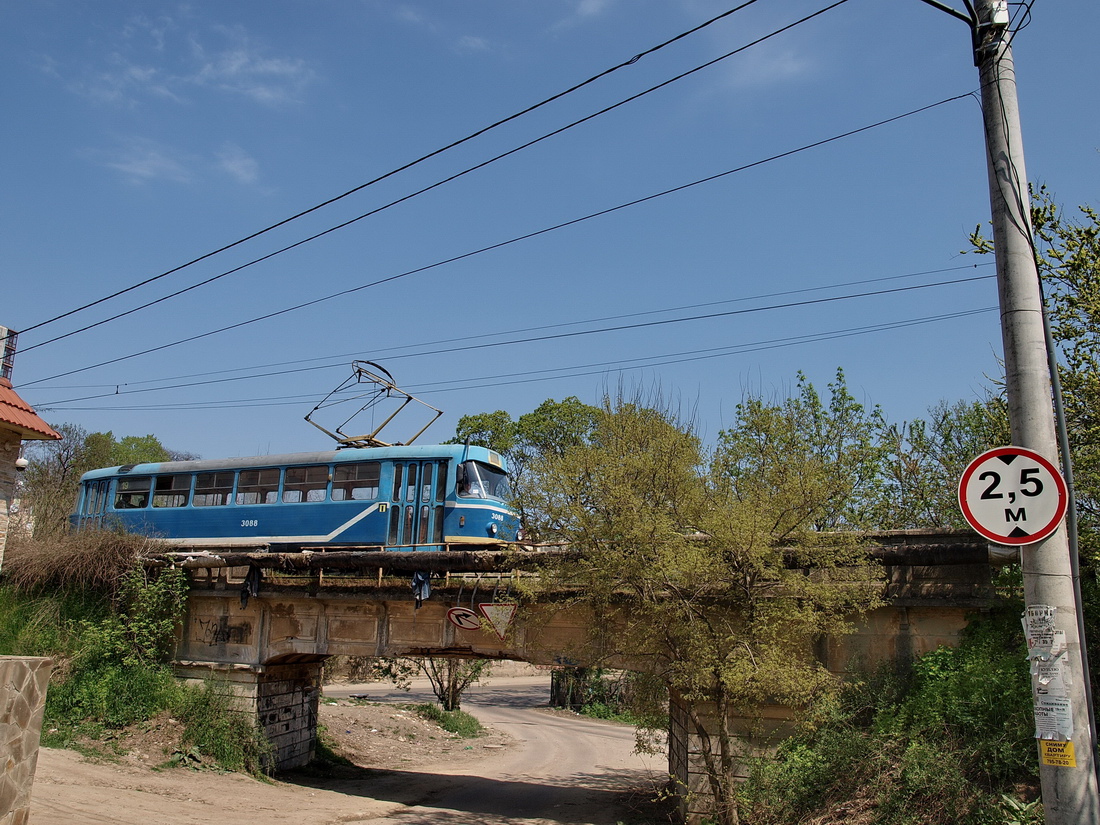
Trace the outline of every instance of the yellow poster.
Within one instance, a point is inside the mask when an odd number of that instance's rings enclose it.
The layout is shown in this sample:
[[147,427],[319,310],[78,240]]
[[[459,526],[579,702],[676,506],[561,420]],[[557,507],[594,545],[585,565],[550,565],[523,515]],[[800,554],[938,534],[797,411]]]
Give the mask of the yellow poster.
[[1048,766],[1065,767],[1077,767],[1073,742],[1069,741],[1039,740],[1041,763]]

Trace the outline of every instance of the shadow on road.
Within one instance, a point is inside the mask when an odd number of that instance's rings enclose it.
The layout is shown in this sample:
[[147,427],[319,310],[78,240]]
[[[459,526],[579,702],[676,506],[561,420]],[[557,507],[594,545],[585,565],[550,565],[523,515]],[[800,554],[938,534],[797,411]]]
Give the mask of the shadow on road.
[[[545,816],[551,807],[554,823],[592,823],[592,810],[619,811],[623,816],[633,810],[636,815],[629,818],[632,823],[668,822],[661,806],[652,803],[659,791],[652,779],[638,772],[584,773],[548,780],[529,781],[493,779],[476,776],[373,769],[354,766],[339,766],[332,769],[332,776],[319,777],[308,771],[291,771],[278,775],[280,780],[318,789],[433,810],[408,810],[400,813],[401,821],[410,825],[439,824],[442,811],[452,811],[471,817],[465,821],[492,824],[513,822],[518,818]],[[621,820],[621,815],[608,821]]]

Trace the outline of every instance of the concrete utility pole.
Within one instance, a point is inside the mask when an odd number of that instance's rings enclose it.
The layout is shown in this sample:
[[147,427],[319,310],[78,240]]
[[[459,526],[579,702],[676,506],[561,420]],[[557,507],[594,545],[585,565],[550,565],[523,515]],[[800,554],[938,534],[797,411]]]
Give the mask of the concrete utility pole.
[[[1008,406],[1014,445],[1032,449],[1059,466],[1040,287],[1035,254],[1010,39],[1007,0],[976,0],[974,28],[975,59],[980,71],[982,103],[988,151],[992,219],[1001,312]],[[1064,523],[1050,538],[1021,548],[1025,601],[1030,615],[1053,617],[1053,629],[1065,638],[1065,653],[1058,657],[1059,641],[1055,641],[1053,656],[1033,659],[1033,670],[1043,666],[1042,678],[1053,678],[1056,688],[1040,693],[1038,677],[1033,682],[1037,725],[1060,730],[1052,739],[1039,739],[1040,776],[1047,825],[1094,825],[1100,821],[1094,747],[1086,696],[1087,673],[1083,658],[1068,535]]]

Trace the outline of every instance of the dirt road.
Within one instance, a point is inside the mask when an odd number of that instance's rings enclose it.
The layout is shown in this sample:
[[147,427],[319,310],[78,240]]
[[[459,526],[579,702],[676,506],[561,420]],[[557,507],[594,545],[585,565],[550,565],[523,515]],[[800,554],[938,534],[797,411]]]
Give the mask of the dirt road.
[[[70,751],[41,750],[32,798],[32,825],[196,825],[214,822],[238,825],[335,825],[339,823],[369,823],[373,825],[453,825],[484,822],[490,825],[607,824],[642,821],[629,812],[631,793],[658,786],[666,770],[663,756],[644,759],[632,754],[633,738],[630,728],[573,717],[556,716],[546,711],[547,677],[497,679],[471,690],[463,707],[498,732],[484,739],[444,741],[408,728],[416,723],[389,703],[361,709],[342,704],[322,706],[322,723],[334,722],[348,742],[376,741],[380,748],[352,759],[362,767],[338,778],[289,777],[267,784],[246,777],[175,768],[156,771],[131,759],[116,764],[90,763]],[[367,686],[325,688],[329,701],[354,693],[370,693],[381,702],[389,694],[400,702],[418,701],[418,696]]]

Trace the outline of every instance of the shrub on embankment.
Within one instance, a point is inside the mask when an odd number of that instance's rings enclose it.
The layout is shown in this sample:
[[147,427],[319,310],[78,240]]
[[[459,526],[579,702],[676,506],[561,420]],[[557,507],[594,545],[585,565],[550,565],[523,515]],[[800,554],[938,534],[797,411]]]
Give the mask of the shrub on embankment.
[[196,686],[177,683],[169,666],[186,599],[187,583],[185,571],[173,568],[149,569],[143,562],[151,547],[148,539],[110,532],[84,532],[41,543],[23,537],[9,544],[0,589],[0,654],[50,657],[55,663],[46,702],[42,741],[46,747],[67,747],[104,752],[119,730],[166,713],[182,723],[181,750],[204,763],[232,770],[261,771],[270,748],[252,720],[231,708],[231,699],[214,684]]
[[749,802],[754,825],[857,822],[863,825],[974,825],[1041,822],[1030,679],[1019,618],[1021,605],[1009,604],[972,622],[958,648],[942,648],[917,659],[907,674],[884,670],[850,681],[840,692],[821,704],[799,733],[779,747],[774,759],[760,760],[742,792]]

